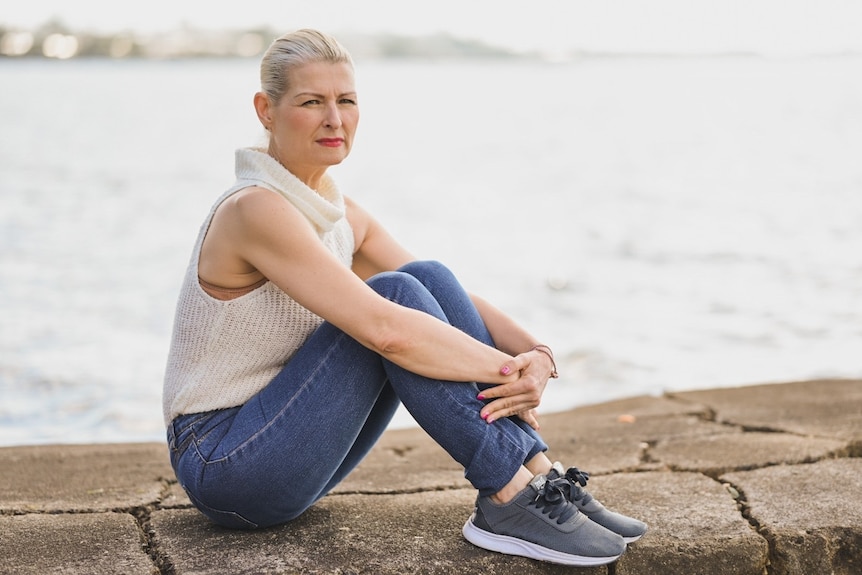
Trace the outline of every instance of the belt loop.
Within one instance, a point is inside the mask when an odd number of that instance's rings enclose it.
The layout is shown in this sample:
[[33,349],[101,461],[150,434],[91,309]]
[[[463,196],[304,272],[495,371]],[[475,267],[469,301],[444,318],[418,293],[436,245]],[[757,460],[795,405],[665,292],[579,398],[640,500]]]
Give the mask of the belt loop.
[[172,421],[168,424],[166,432],[167,434],[168,445],[171,450],[176,451],[176,433],[174,427],[174,421]]

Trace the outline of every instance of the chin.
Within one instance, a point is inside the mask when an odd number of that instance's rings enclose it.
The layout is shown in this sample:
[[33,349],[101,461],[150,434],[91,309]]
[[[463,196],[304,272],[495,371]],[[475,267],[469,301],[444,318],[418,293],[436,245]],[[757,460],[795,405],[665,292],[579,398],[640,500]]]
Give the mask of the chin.
[[325,163],[329,166],[332,166],[341,164],[347,157],[347,154],[344,154],[338,157],[330,158],[329,158],[327,162]]

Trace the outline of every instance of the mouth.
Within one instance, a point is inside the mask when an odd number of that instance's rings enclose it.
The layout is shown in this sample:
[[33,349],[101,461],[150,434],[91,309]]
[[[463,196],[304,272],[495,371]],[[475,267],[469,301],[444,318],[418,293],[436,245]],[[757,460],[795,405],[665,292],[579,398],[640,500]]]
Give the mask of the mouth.
[[323,146],[328,147],[340,147],[344,142],[344,138],[323,138],[317,140],[317,143]]

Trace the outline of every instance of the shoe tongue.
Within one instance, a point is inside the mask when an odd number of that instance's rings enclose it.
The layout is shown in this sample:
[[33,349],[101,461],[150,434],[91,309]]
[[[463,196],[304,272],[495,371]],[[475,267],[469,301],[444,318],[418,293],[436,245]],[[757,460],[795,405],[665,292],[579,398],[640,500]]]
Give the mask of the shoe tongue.
[[561,463],[557,461],[553,463],[552,468],[548,474],[548,479],[551,480],[557,479],[565,476],[565,470]]
[[529,485],[537,492],[541,492],[544,488],[547,482],[547,479],[545,475],[536,475],[531,481]]

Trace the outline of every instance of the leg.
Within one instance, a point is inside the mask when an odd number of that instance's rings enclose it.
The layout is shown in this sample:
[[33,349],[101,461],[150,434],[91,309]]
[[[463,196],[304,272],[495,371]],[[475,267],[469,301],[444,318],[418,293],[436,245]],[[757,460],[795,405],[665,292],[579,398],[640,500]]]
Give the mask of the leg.
[[[448,322],[474,338],[490,346],[495,346],[494,342],[474,304],[453,273],[444,265],[435,261],[414,261],[399,269],[416,277],[438,302]],[[551,462],[545,457],[537,457],[547,451],[548,447],[537,432],[519,417],[514,416],[508,418],[536,441],[533,449],[527,454],[524,463],[534,474],[547,472],[550,468]],[[480,384],[477,388],[482,389],[489,386]],[[543,468],[547,461],[547,469]]]
[[[511,420],[505,419],[488,426],[479,416],[482,404],[476,397],[479,391],[476,384],[435,380],[412,373],[386,360],[382,360],[389,379],[399,398],[420,426],[457,461],[465,468],[465,477],[484,495],[493,494],[501,490],[517,473],[529,455],[545,447],[541,440],[525,432]],[[459,323],[454,325],[474,335],[465,328],[471,321],[474,331],[478,325],[485,334],[485,339],[490,339],[470,299],[447,269],[432,262],[419,262],[407,266],[398,272],[380,274],[369,281],[378,292],[399,304],[424,311],[446,322],[452,315]]]
[[[523,460],[524,465],[517,467],[509,482],[496,491],[481,488],[476,510],[463,529],[465,537],[475,544],[492,550],[572,565],[598,565],[616,560],[626,547],[620,536],[592,522],[584,522],[574,507],[575,503],[558,497],[555,485],[546,489],[544,477],[552,471],[552,464],[545,454],[547,447],[536,432],[518,417],[511,417],[486,426],[513,424],[526,436],[536,441]],[[448,269],[435,262],[413,262],[400,270],[415,276],[439,303],[449,323],[488,345],[495,345],[481,317],[469,297]],[[425,427],[442,445],[446,446],[432,429]],[[411,405],[400,390],[405,405]]]
[[[342,479],[361,460],[385,428],[398,403],[393,388],[420,424],[466,469],[466,476],[485,496],[498,492],[520,471],[522,463],[545,445],[508,418],[488,425],[477,416],[481,407],[475,384],[436,381],[413,374],[381,358],[325,322],[268,387],[240,408],[181,418],[171,428],[176,473],[198,507],[218,523],[239,527],[252,527],[284,522],[300,514]],[[399,303],[422,310],[446,321],[442,308],[428,290],[413,276],[398,272],[377,276],[369,282],[379,293]]]
[[242,406],[209,414],[197,414],[178,418],[171,426],[172,459],[177,476],[196,506],[215,522],[229,527],[250,528],[285,522],[299,515],[327,492],[361,460],[385,429],[399,402],[388,382],[379,357],[330,324],[323,323],[268,386]]

